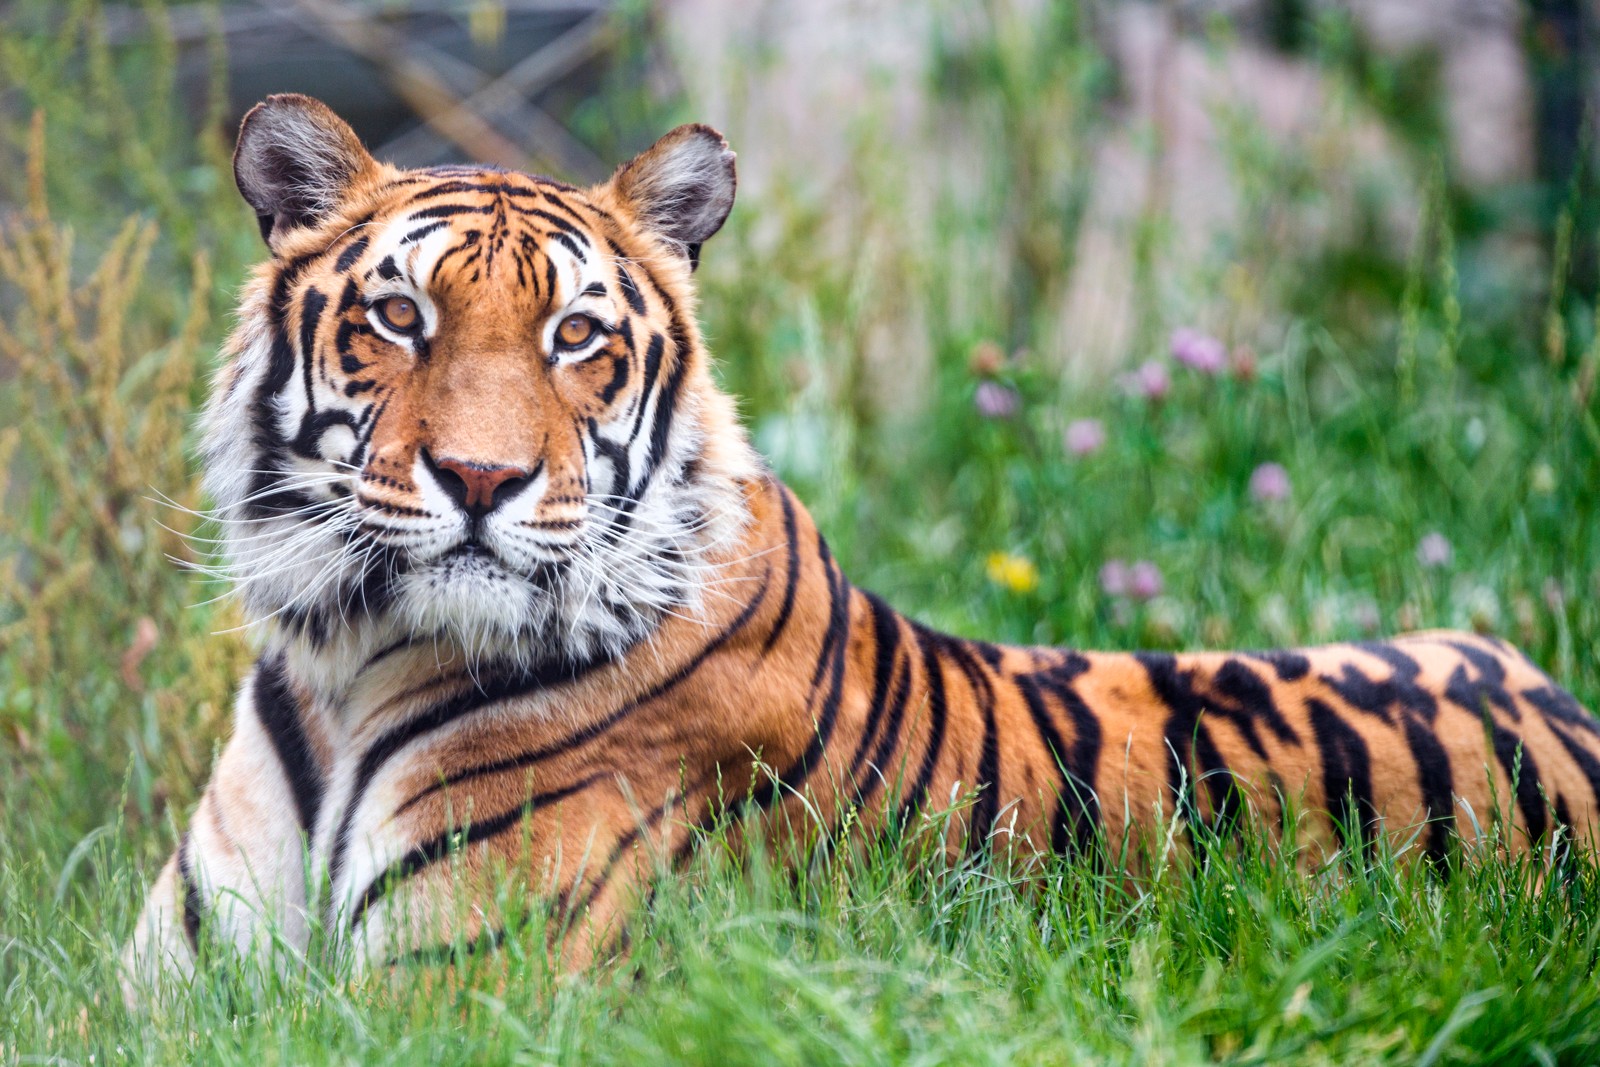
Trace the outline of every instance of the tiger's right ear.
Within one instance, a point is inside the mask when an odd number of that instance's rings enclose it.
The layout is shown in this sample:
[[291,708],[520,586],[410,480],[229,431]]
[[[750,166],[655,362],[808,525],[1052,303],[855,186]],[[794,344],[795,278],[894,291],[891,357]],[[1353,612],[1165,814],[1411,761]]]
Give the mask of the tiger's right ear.
[[298,94],[276,94],[257,105],[243,118],[233,159],[235,179],[242,196],[256,212],[264,240],[277,253],[287,232],[320,223],[348,194],[356,182],[378,166],[349,126],[321,101]]
[[701,124],[686,124],[671,131],[644,152],[617,169],[609,187],[629,205],[642,227],[682,252],[692,268],[698,265],[700,246],[720,229],[733,207],[737,181],[734,154],[720,132]]

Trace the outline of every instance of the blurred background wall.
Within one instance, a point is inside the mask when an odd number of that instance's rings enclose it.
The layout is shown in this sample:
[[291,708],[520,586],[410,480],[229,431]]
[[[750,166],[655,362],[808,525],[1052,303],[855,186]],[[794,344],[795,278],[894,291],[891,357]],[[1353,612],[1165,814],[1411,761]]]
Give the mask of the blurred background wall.
[[[954,278],[1001,301],[995,336],[1008,349],[1029,345],[1069,372],[1105,373],[1148,350],[1175,314],[1221,332],[1230,343],[1260,344],[1295,295],[1280,275],[1305,274],[1308,259],[1354,256],[1361,271],[1405,262],[1432,188],[1467,225],[1470,280],[1496,294],[1542,283],[1558,202],[1573,175],[1596,82],[1591,43],[1600,5],[1572,0],[1186,0],[1164,3],[1027,0],[623,0],[281,0],[277,2],[102,7],[112,48],[136,45],[162,20],[181,57],[180,89],[195,122],[218,121],[224,137],[247,107],[268,92],[294,89],[323,97],[351,121],[380,155],[410,166],[471,158],[592,181],[675,120],[695,118],[724,128],[738,151],[747,211],[781,202],[805,215],[812,254],[906,260],[949,255]],[[927,292],[911,293],[885,279],[864,336],[853,339],[863,388],[888,410],[921,402],[928,367]],[[771,255],[792,235],[789,218],[746,218],[750,239]],[[933,215],[969,217],[984,239],[930,233]],[[58,5],[12,4],[8,24],[51,23]],[[206,94],[217,61],[228,70],[221,107]]]

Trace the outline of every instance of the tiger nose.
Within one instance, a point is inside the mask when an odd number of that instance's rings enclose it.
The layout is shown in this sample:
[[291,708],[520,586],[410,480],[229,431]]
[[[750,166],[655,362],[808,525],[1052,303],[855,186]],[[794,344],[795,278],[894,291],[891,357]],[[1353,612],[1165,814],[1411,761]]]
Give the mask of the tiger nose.
[[514,466],[497,466],[446,457],[435,458],[424,449],[422,455],[425,464],[442,490],[472,519],[482,518],[526,486],[535,473],[531,470]]

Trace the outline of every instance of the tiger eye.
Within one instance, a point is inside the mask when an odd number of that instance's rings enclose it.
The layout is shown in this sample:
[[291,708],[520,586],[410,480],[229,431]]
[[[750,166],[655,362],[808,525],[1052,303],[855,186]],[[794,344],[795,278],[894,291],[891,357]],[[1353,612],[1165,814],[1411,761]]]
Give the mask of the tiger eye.
[[397,333],[408,334],[416,332],[421,326],[420,312],[414,301],[403,297],[388,297],[378,302],[374,307],[384,325]]
[[560,344],[567,347],[578,347],[592,338],[596,329],[595,321],[587,315],[575,314],[569,316],[562,321],[557,330],[557,339]]

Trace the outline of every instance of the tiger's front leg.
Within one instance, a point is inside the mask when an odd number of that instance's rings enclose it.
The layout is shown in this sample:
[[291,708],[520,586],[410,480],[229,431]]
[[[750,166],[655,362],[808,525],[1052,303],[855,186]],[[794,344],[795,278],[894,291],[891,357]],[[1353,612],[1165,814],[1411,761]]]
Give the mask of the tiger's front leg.
[[[606,877],[598,870],[547,878],[524,869],[508,870],[504,864],[480,864],[463,855],[455,872],[392,893],[384,904],[359,917],[350,931],[355,972],[406,973],[418,967],[461,964],[473,958],[495,957],[500,963],[487,966],[513,966],[516,959],[543,953],[542,965],[557,976],[580,972],[625,954],[630,941],[629,928],[653,878],[649,864],[634,862]],[[520,950],[507,952],[507,942],[519,943]],[[548,870],[548,864],[534,864],[535,869]],[[475,869],[463,876],[465,865]]]
[[175,852],[151,888],[124,957],[124,990],[131,1004],[171,977],[191,975],[203,941],[249,951],[275,942],[296,952],[305,950],[309,934],[307,901],[311,870],[306,847],[306,830],[315,818],[316,796],[308,796],[304,777],[295,773],[312,759],[297,708],[282,673],[264,660],[242,688],[236,701],[234,732]]
[[349,874],[336,877],[330,911],[339,934],[348,936],[351,960],[358,969],[390,969],[451,962],[497,950],[509,939],[546,954],[546,962],[556,973],[571,973],[605,961],[627,948],[627,924],[652,881],[688,852],[682,797],[670,789],[658,805],[642,805],[624,774],[587,770],[579,778],[541,789],[521,790],[517,801],[501,795],[458,796],[453,803],[416,804],[381,823],[409,842],[401,848],[387,847],[379,834],[356,847]]

